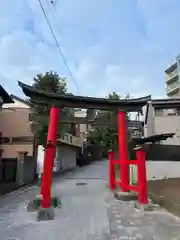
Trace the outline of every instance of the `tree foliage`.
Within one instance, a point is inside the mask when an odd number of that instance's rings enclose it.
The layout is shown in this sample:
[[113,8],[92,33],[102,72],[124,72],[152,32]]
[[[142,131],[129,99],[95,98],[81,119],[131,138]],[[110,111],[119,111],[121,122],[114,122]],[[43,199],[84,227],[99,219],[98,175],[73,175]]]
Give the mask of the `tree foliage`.
[[[44,74],[39,74],[34,78],[33,87],[38,90],[42,90],[51,93],[63,95],[73,95],[70,93],[68,93],[67,82],[66,78],[62,78],[55,72],[49,71],[51,72],[47,72]],[[41,120],[43,121],[36,122],[32,122],[32,130],[39,140],[41,145],[45,146],[48,129],[48,122]],[[49,106],[44,106],[40,105],[32,104],[31,111],[32,115],[35,114],[41,116],[49,116],[50,108]],[[67,124],[62,124],[61,122],[61,125],[58,131],[58,135],[62,135],[66,132],[70,132],[71,130],[71,126]],[[62,109],[61,110],[61,116],[71,116],[73,113],[73,109],[68,108],[64,108]],[[37,126],[35,131],[33,126]]]
[[[91,144],[94,144],[103,146],[108,149],[112,149],[116,150],[117,149],[118,135],[117,130],[117,126],[111,126],[113,127],[107,126],[95,126],[92,132],[89,134],[88,139]],[[106,122],[108,121],[112,121],[117,119],[117,112],[115,111],[97,111],[96,114],[96,119],[106,120]],[[116,100],[120,100],[121,98],[121,97],[118,93],[114,92],[112,93],[111,93],[106,97],[109,99]],[[129,98],[129,95],[128,95],[124,98],[127,99]],[[127,120],[128,118],[129,117],[127,113]]]

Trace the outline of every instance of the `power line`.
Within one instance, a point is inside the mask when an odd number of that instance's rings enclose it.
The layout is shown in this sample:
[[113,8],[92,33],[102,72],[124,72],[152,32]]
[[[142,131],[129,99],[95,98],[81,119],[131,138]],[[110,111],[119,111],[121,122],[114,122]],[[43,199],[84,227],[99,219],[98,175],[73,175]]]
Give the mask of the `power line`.
[[73,74],[72,74],[70,69],[65,58],[63,54],[60,46],[58,42],[52,27],[51,26],[50,21],[49,21],[44,8],[42,3],[41,0],[38,0],[39,3],[44,16],[48,25],[54,40],[56,45],[61,57],[68,72],[70,77],[79,93],[80,95],[80,90],[77,84],[75,78],[74,80]]
[[[50,1],[51,4],[54,12],[57,23],[57,24],[59,28],[59,20],[58,15],[56,9],[54,5],[54,1]],[[48,1],[49,0],[47,0],[47,1]]]
[[56,22],[56,26],[58,31],[59,36],[60,35],[60,31],[61,33],[60,28],[60,24],[59,23],[60,21],[58,17],[56,9],[54,5],[54,1],[52,1],[46,0],[46,1],[49,6],[51,10],[52,7],[53,10],[52,15],[53,15]]

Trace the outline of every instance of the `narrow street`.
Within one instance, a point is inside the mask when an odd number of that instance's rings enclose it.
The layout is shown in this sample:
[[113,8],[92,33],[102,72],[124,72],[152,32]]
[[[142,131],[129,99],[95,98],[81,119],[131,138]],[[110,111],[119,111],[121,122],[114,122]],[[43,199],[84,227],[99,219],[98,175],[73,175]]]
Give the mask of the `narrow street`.
[[107,185],[108,169],[107,161],[102,161],[76,170],[63,175],[61,178],[55,180],[53,187],[53,191],[54,195],[61,199],[62,204],[62,208],[55,210],[56,215],[54,221],[36,222],[36,213],[32,213],[26,212],[26,207],[29,200],[33,199],[39,191],[37,186],[22,189],[18,191],[8,194],[0,199],[0,239],[5,240],[30,240],[34,239],[51,240],[95,240],[142,239],[148,240],[153,239],[167,240],[180,239],[180,220],[164,210],[157,212],[149,212],[143,213],[134,209],[133,202],[126,203],[115,200],[109,190]]

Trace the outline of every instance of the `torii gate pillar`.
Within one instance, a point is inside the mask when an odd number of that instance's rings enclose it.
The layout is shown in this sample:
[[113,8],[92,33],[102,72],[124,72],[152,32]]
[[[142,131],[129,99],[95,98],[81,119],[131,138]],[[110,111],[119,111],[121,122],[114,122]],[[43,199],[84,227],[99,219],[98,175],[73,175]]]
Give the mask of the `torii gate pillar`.
[[42,208],[49,208],[51,204],[51,194],[52,176],[52,172],[56,150],[56,142],[58,125],[60,113],[60,108],[51,106],[50,113],[49,123],[47,140],[46,145],[45,154],[44,165],[44,169],[43,173],[41,189],[42,199]]
[[127,163],[128,159],[128,155],[127,136],[127,128],[126,119],[127,121],[126,112],[124,111],[119,111],[118,114],[118,143],[120,162],[120,169],[121,187],[122,191],[126,192],[128,191],[129,177],[129,168]]

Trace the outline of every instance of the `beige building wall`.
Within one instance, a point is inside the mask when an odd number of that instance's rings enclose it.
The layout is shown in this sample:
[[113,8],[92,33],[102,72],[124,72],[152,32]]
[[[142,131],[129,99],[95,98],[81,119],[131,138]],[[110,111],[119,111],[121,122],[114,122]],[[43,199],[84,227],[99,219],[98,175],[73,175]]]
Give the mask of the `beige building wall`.
[[176,134],[172,137],[174,138],[170,138],[164,141],[162,141],[162,144],[171,145],[180,145],[180,116],[172,116],[160,117],[156,116],[154,120],[155,132],[156,134],[169,133],[174,133]]
[[[15,99],[14,98],[15,103],[13,104],[8,104],[4,105],[0,112],[0,132],[2,132],[2,136],[5,137],[32,137],[33,135],[31,131],[30,126],[29,119],[30,109],[28,105]],[[1,149],[3,150],[2,157],[6,158],[10,158],[17,157],[17,152],[20,151],[27,151],[28,155],[32,156],[33,152],[33,143],[27,143],[29,144],[24,143],[20,143],[18,144],[5,144],[1,145]]]
[[[86,124],[79,124],[78,130],[79,134],[79,136],[83,142],[84,141],[86,140],[86,134],[89,130],[88,125]],[[76,117],[84,117],[85,119],[86,115],[86,112],[82,110],[78,110],[80,111],[76,111],[74,115]]]
[[26,136],[33,136],[30,129],[29,116],[30,110],[27,108],[14,108],[13,110],[3,109],[1,111],[0,116],[1,120],[0,131],[4,137],[13,136],[11,137]]
[[146,137],[157,134],[174,133],[176,134],[173,137],[161,142],[162,144],[171,145],[180,145],[180,116],[178,115],[167,115],[173,111],[172,109],[162,109],[163,112],[161,116],[156,115],[155,110],[151,103],[150,102],[149,109],[147,119],[147,124],[144,124],[144,136]]
[[27,154],[30,156],[34,155],[33,154],[33,144],[22,144],[24,143],[20,144],[16,145],[18,144],[5,144],[1,145],[1,149],[3,150],[2,157],[5,158],[14,158],[18,156],[18,152],[24,151],[29,153]]
[[[76,117],[84,117],[85,119],[86,115],[86,112],[81,110],[77,111],[76,111],[74,115]],[[83,133],[87,132],[87,124],[79,124],[80,130],[80,134]]]

